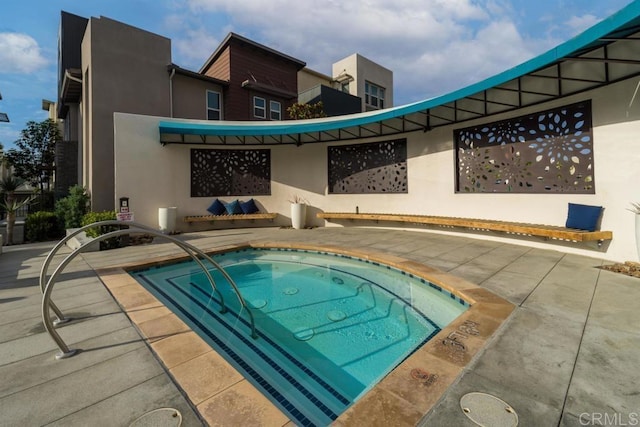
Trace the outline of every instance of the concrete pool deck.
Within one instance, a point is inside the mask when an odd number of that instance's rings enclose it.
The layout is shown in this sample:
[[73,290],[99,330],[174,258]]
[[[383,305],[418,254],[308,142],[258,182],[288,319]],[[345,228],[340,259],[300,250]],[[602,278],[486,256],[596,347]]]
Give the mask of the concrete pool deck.
[[[599,269],[603,260],[510,244],[415,231],[331,227],[306,230],[267,228],[218,230],[180,235],[184,239],[203,249],[249,241],[291,241],[365,249],[405,258],[443,271],[485,288],[515,305],[515,309],[420,422],[421,426],[473,426],[460,409],[460,397],[471,391],[490,393],[509,403],[519,416],[520,425],[546,426],[607,425],[629,425],[640,414],[640,312],[636,307],[640,294],[640,280]],[[61,362],[54,359],[57,348],[42,326],[40,315],[41,296],[37,285],[40,265],[54,243],[44,243],[5,247],[0,259],[0,410],[3,425],[126,425],[145,413],[164,406],[178,409],[183,417],[183,425],[200,425],[204,423],[138,332],[93,271],[145,259],[180,254],[178,247],[163,243],[84,254],[68,265],[53,293],[53,300],[67,315],[79,319],[58,329],[67,343],[83,352]],[[372,407],[372,419],[358,420],[367,425],[404,425],[401,418],[389,418],[378,404]],[[257,419],[267,425],[292,425],[287,420],[265,416]],[[57,256],[51,269],[64,258],[68,251]],[[220,426],[227,415],[218,409]]]

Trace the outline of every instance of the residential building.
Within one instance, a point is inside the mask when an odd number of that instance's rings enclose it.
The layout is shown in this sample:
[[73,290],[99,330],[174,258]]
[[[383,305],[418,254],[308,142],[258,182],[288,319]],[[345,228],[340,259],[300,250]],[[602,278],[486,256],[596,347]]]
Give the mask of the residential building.
[[362,102],[362,111],[369,111],[392,107],[393,105],[393,72],[386,68],[370,60],[359,54],[356,53],[333,64],[332,71],[334,78],[340,85],[341,90],[361,98]]
[[335,116],[355,113],[363,111],[361,105],[361,99],[355,96],[341,90],[340,82],[326,75],[305,67],[298,74],[298,102],[302,104],[315,104],[318,102],[323,102],[323,110],[326,116]]
[[393,106],[393,73],[386,68],[358,54],[354,54],[335,62],[332,66],[332,77],[323,74],[313,70],[305,68],[298,73],[299,102],[312,104],[322,100],[327,117],[388,108]]
[[64,121],[63,144],[69,147],[65,160],[60,160],[71,169],[69,158],[74,158],[72,146],[77,145],[77,181],[87,188],[91,196],[92,209],[97,211],[114,209],[113,113],[118,112],[198,119],[212,118],[208,101],[223,93],[229,83],[185,70],[172,64],[170,39],[103,17],[87,19],[62,11],[59,39],[59,84],[58,117]]
[[234,33],[230,33],[206,61],[199,71],[200,74],[230,82],[223,100],[224,120],[282,120],[286,118],[286,110],[298,100],[297,73],[306,65],[304,62],[284,54]]
[[[316,82],[329,82],[323,87],[319,85],[300,97],[311,102],[323,101],[328,115],[346,114],[365,110],[360,99],[365,82],[355,84],[347,93],[344,72],[332,78],[305,69],[305,62],[233,33],[227,35],[197,73],[183,68],[171,62],[171,39],[104,17],[85,18],[62,11],[59,36],[57,118],[63,122],[63,141],[57,151],[58,177],[55,190],[57,198],[65,195],[71,185],[80,184],[88,189],[93,211],[115,209],[114,188],[113,117],[115,112],[203,120],[253,120],[266,121],[288,119],[286,109],[298,101],[299,80],[303,74],[315,75]],[[380,109],[391,104],[391,78],[378,70],[387,70],[360,56],[356,56],[354,61],[340,63],[345,67],[355,66],[353,75],[386,90],[385,95],[366,98],[370,104],[376,98]]]

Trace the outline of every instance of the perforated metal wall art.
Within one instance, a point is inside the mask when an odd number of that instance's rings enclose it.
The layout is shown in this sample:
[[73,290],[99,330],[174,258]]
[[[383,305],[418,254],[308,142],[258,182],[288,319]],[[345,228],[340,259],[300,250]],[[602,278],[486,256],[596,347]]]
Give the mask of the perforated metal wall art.
[[271,195],[270,180],[270,149],[244,150],[193,149],[191,149],[191,197],[230,196]]
[[595,193],[594,177],[591,102],[586,101],[508,120],[453,131],[458,175],[456,185],[456,192],[499,193]]
[[408,189],[407,182],[407,152],[406,139],[390,141],[362,144],[328,147],[328,192],[334,194],[392,193],[407,193]]

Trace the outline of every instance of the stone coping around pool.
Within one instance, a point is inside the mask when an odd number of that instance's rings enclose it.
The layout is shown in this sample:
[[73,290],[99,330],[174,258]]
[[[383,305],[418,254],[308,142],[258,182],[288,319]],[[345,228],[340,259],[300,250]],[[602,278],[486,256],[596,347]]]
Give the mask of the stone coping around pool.
[[[384,425],[415,426],[440,399],[443,394],[513,311],[516,306],[487,290],[465,280],[417,262],[377,252],[336,246],[261,241],[204,249],[204,253],[214,254],[250,248],[283,248],[338,253],[395,267],[437,285],[468,302],[470,307],[429,341],[406,359],[333,422],[335,426]],[[99,277],[163,364],[165,368],[206,421],[212,425],[236,425],[250,423],[256,425],[295,425],[282,412],[174,314],[134,279],[126,271],[176,262],[191,258],[187,255],[162,257],[95,270]]]

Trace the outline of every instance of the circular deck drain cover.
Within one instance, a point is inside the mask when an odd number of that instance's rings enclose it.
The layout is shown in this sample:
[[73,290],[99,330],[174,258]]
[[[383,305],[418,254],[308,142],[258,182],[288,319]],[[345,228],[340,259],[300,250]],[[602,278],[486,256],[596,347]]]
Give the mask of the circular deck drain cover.
[[514,409],[508,404],[502,400],[494,396],[485,393],[477,392],[473,392],[464,395],[460,400],[460,404],[463,412],[470,420],[480,426],[505,427],[514,427],[518,425],[518,416]]
[[172,426],[179,427],[182,423],[182,415],[177,409],[171,408],[160,408],[149,412],[139,417],[130,424],[130,427],[157,427]]
[[338,321],[343,320],[348,316],[343,311],[337,310],[332,310],[327,313],[327,316],[329,320],[334,321]]
[[263,307],[266,306],[267,302],[266,300],[262,299],[258,299],[250,301],[249,300],[249,305],[251,308],[258,309]]
[[293,331],[293,333],[294,337],[298,340],[302,341],[306,341],[310,339],[314,336],[315,332],[312,328],[299,328]]
[[288,287],[283,290],[283,293],[286,295],[294,295],[298,293],[298,288],[292,287]]

